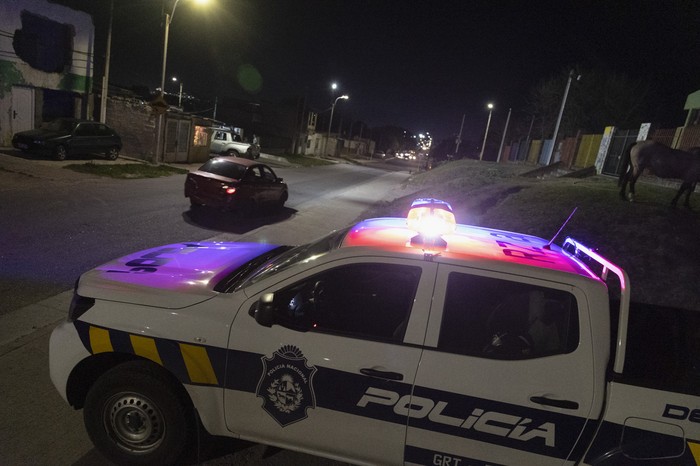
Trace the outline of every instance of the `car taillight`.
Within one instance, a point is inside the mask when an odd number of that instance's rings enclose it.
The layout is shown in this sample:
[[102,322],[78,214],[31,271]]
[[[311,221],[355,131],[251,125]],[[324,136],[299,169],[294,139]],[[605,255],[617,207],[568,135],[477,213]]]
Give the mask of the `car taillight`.
[[226,193],[227,194],[231,195],[235,193],[236,192],[236,188],[225,185],[221,187],[223,188]]

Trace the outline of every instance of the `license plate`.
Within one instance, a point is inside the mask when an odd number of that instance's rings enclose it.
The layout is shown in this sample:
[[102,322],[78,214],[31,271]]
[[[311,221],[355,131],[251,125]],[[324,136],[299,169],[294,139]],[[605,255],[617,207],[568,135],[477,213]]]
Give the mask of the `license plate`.
[[18,143],[17,146],[18,148],[23,149],[28,149],[28,145],[23,143]]

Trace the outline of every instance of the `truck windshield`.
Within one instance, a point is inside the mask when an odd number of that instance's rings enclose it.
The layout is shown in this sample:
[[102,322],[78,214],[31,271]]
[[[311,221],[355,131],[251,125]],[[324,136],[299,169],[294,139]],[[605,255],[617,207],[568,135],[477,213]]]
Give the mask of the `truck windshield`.
[[236,290],[257,282],[296,265],[310,262],[324,255],[330,251],[339,247],[351,227],[349,227],[335,231],[313,242],[293,248],[273,258],[264,264],[248,276],[246,280],[240,283],[236,288]]

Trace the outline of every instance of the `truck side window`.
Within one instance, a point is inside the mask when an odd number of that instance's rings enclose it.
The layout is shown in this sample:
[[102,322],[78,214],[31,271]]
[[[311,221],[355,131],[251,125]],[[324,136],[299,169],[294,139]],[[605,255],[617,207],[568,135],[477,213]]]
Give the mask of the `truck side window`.
[[312,331],[373,340],[399,342],[403,340],[407,322],[420,277],[421,268],[392,264],[367,263],[341,266],[313,276],[275,293],[275,306],[278,311],[286,313],[285,318],[298,322],[298,327]]
[[575,297],[568,292],[516,282],[453,272],[449,276],[438,349],[449,352],[493,359],[528,359],[572,352],[577,347],[579,338],[578,315]]

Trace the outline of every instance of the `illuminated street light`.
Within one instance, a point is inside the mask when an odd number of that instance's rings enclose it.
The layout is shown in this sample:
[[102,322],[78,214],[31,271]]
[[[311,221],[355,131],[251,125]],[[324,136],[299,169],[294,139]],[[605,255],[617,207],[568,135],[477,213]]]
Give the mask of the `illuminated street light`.
[[[170,25],[173,19],[176,8],[180,0],[175,0],[172,9],[170,13],[165,13],[164,24],[164,42],[162,68],[160,87],[160,98],[163,99],[166,72],[169,31]],[[159,161],[161,154],[163,142],[163,128],[164,112],[159,114],[158,124],[157,145],[155,157],[156,164]],[[196,0],[196,3],[203,4],[207,3],[208,0]]]
[[492,103],[488,103],[487,108],[489,109],[489,113],[486,127],[485,134],[481,150],[479,158],[480,162],[482,160],[485,146],[489,129],[492,113],[494,106]]
[[[178,107],[182,108],[182,102],[183,88],[183,84],[180,80],[179,85],[179,92]],[[176,77],[172,77],[172,81],[174,82],[178,82],[178,78]]]
[[324,145],[324,153],[328,152],[327,151],[328,140],[330,139],[330,135],[332,124],[334,109],[335,106],[337,102],[341,99],[345,100],[349,99],[349,95],[342,95],[338,97],[337,97],[333,103],[331,109],[327,138]]

